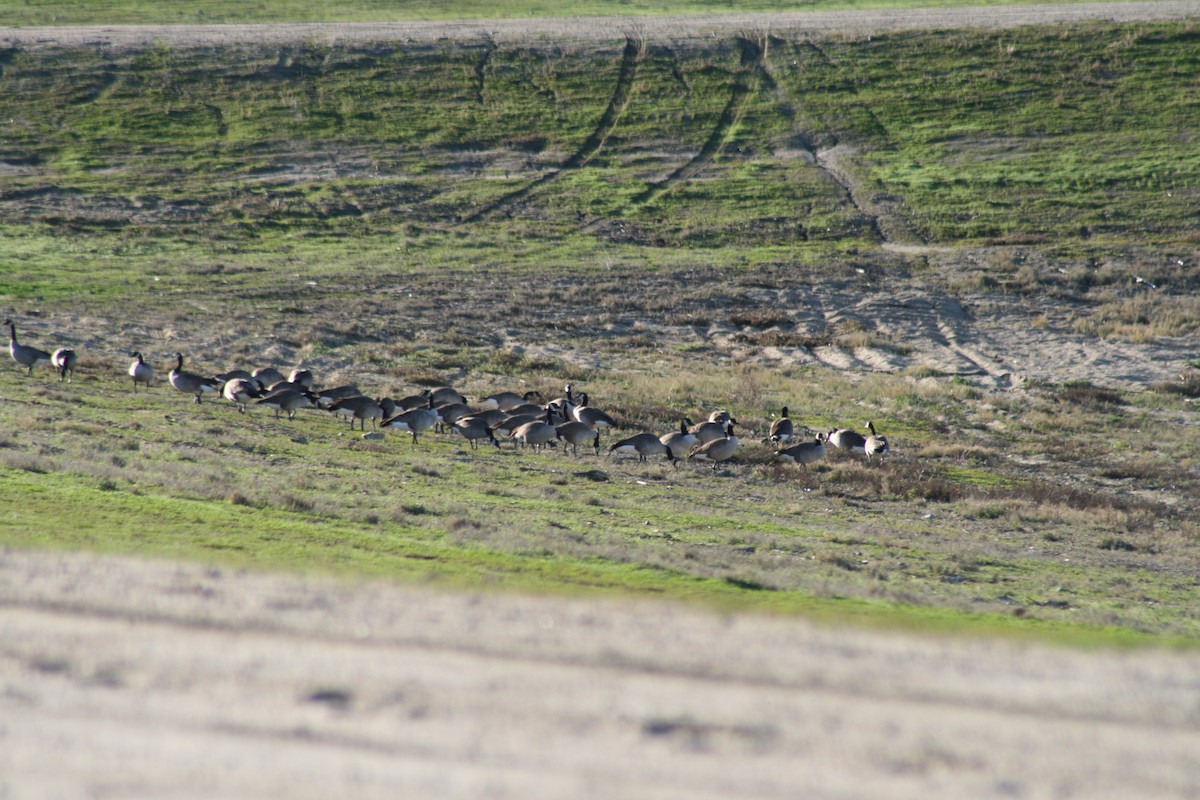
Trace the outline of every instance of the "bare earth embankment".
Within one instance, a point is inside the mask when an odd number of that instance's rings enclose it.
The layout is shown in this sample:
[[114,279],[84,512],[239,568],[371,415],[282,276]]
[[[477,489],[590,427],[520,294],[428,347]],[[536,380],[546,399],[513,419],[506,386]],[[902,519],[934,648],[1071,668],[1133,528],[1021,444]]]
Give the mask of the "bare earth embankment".
[[[671,605],[447,593],[379,583],[359,587],[323,579],[216,571],[200,566],[87,555],[7,551],[0,561],[0,797],[630,797],[1195,797],[1200,794],[1200,674],[1193,653],[1072,651],[1045,646],[824,628],[796,620],[719,616]],[[170,41],[219,44],[244,39],[479,36],[586,36],[627,25],[670,36],[720,27],[863,31],[957,25],[1001,26],[1092,18],[1119,20],[1194,16],[1195,2],[1173,2],[723,18],[379,25],[36,29],[0,29],[2,44]],[[921,351],[1001,379],[1064,355],[1068,341],[1018,323],[1006,331],[969,327],[964,311],[913,295],[883,317]],[[1102,342],[1061,361],[1117,381],[1159,378],[1180,355],[1169,348],[1152,353]],[[1024,337],[1003,363],[989,344],[1016,331]],[[876,314],[880,309],[830,301],[845,314]]]

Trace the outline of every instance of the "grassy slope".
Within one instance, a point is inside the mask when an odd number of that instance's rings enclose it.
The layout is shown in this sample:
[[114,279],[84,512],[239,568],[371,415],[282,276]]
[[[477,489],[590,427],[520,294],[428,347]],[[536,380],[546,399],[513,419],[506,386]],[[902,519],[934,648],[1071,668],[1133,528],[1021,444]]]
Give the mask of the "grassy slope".
[[[70,310],[116,321],[137,307],[125,330],[94,343],[88,376],[67,389],[3,371],[3,539],[14,544],[82,546],[201,557],[265,567],[318,568],[505,586],[648,592],[746,607],[912,620],[924,626],[1035,630],[1079,619],[1104,640],[1138,630],[1196,636],[1196,538],[1186,516],[1137,498],[1157,485],[1195,483],[1195,458],[1142,450],[1143,429],[1184,408],[1172,397],[1139,398],[1132,407],[1066,391],[998,402],[952,382],[919,389],[901,376],[851,384],[834,375],[728,372],[722,364],[690,363],[664,395],[661,375],[681,374],[686,353],[663,353],[633,338],[614,340],[607,371],[521,358],[474,336],[499,325],[609,347],[578,320],[461,303],[445,330],[419,334],[455,297],[446,289],[463,276],[540,287],[539,306],[578,308],[590,293],[649,271],[691,277],[684,304],[606,297],[607,315],[729,316],[726,295],[749,298],[756,284],[863,266],[910,269],[879,254],[871,218],[802,153],[841,142],[858,150],[854,166],[873,194],[897,198],[910,236],[936,243],[1026,243],[1068,260],[1158,250],[1144,271],[1184,292],[1197,276],[1169,264],[1194,250],[1198,143],[1179,132],[1197,128],[1195,31],[1187,25],[1098,26],[1012,33],[914,33],[856,41],[768,41],[763,60],[736,39],[705,45],[645,42],[630,99],[600,148],[588,148],[620,82],[627,47],[489,50],[485,43],[331,50],[310,43],[285,51],[9,52],[0,78],[11,110],[0,157],[14,167],[5,178],[0,283],[10,312]],[[915,459],[877,473],[840,461],[807,478],[763,464],[761,451],[728,475],[619,467],[610,483],[589,483],[557,455],[465,454],[443,440],[411,452],[394,439],[374,446],[346,436],[327,418],[300,421],[307,444],[268,418],[189,404],[165,390],[131,400],[118,379],[133,328],[172,349],[215,324],[226,348],[202,350],[212,369],[262,360],[264,343],[281,337],[307,358],[368,365],[400,391],[415,380],[454,379],[483,392],[517,380],[588,380],[629,419],[665,430],[681,413],[725,403],[749,419],[803,396],[808,425],[831,426],[852,397]],[[1046,455],[1032,437],[1051,429],[1062,439],[1049,455],[1060,468],[1087,470],[1081,493],[1051,491],[1003,457]],[[1118,490],[1098,488],[1106,463],[1078,457],[1100,437],[1123,466]],[[708,148],[716,153],[692,181],[662,184]],[[212,313],[232,302],[248,313],[230,322]]]

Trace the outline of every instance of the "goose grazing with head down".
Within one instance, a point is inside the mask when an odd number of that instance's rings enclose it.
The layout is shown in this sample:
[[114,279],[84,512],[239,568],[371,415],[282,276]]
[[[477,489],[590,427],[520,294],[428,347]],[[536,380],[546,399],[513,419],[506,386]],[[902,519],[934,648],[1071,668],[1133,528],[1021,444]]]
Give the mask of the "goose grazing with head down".
[[203,394],[216,394],[219,390],[219,383],[216,379],[202,376],[195,373],[183,371],[183,357],[181,353],[176,353],[177,365],[169,374],[169,381],[174,388],[183,393],[193,394],[195,403],[201,403]]
[[670,447],[662,442],[660,438],[652,433],[645,432],[620,440],[609,447],[610,458],[620,455],[636,455],[639,462],[644,463],[653,455],[665,455],[666,459],[674,466],[677,460],[676,456]]
[[235,378],[226,381],[222,389],[222,395],[237,407],[239,412],[244,412],[246,403],[252,399],[256,399],[262,396],[263,392],[258,382],[252,378]]
[[74,350],[65,348],[59,348],[53,354],[51,358],[52,364],[59,369],[60,383],[70,375],[68,382],[73,382],[73,375],[77,362],[77,355]]
[[3,324],[10,327],[10,355],[19,364],[28,368],[28,375],[32,375],[33,366],[40,360],[51,361],[51,354],[47,352],[31,346],[20,344],[17,339],[15,324],[12,319],[6,319]]
[[867,425],[870,435],[866,437],[864,444],[864,453],[869,463],[873,455],[879,455],[881,464],[884,457],[889,451],[889,446],[886,436],[878,435],[872,422],[868,420]]
[[860,453],[864,452],[866,438],[861,434],[851,429],[843,429],[831,430],[827,437],[827,444],[837,449],[842,450],[856,451]]
[[772,421],[769,431],[768,440],[772,443],[782,443],[790,441],[794,435],[794,426],[792,421],[789,417],[789,411],[787,406],[784,406],[781,411],[781,417]]
[[825,434],[818,433],[814,441],[802,442],[777,452],[777,458],[782,461],[798,464],[806,468],[808,464],[818,461],[824,457],[826,452],[825,443]]
[[469,442],[472,449],[478,449],[478,441],[484,440],[498,448],[499,444],[486,420],[481,417],[466,417],[456,420],[451,426],[451,433],[457,433]]
[[144,383],[148,388],[153,377],[154,373],[153,367],[144,361],[141,352],[135,352],[132,354],[135,359],[131,364],[127,372],[132,378],[135,392],[139,383]]
[[564,442],[563,452],[565,456],[569,444],[574,455],[578,456],[578,445],[591,446],[597,456],[599,448],[599,434],[580,421],[570,421],[556,425],[556,435],[558,439]]
[[365,432],[365,421],[371,419],[374,428],[383,418],[383,409],[377,400],[363,396],[343,398],[334,402],[327,409],[336,414],[348,417],[351,430],[353,430],[355,420],[359,420],[361,429]]
[[409,432],[415,445],[420,433],[433,427],[441,421],[437,410],[433,407],[434,401],[432,396],[426,398],[425,406],[410,409],[384,420],[380,424],[380,428],[390,428]]
[[316,395],[307,390],[301,390],[285,389],[265,396],[255,400],[255,404],[261,404],[275,410],[275,418],[279,417],[281,412],[286,413],[289,420],[294,419],[297,411],[303,408],[310,408],[318,405],[318,399]]
[[533,447],[535,451],[556,441],[557,437],[557,430],[553,422],[552,412],[547,410],[543,419],[527,422],[514,429],[511,435],[515,442],[519,441],[523,446],[527,445]]
[[734,422],[727,422],[724,437],[707,442],[698,446],[691,451],[689,458],[700,461],[711,462],[714,472],[720,463],[732,457],[740,444],[740,440],[734,435]]
[[498,409],[502,411],[510,411],[514,408],[526,403],[531,403],[535,400],[544,400],[542,394],[534,389],[521,394],[511,391],[504,391],[490,395],[482,399],[479,404],[483,410]]

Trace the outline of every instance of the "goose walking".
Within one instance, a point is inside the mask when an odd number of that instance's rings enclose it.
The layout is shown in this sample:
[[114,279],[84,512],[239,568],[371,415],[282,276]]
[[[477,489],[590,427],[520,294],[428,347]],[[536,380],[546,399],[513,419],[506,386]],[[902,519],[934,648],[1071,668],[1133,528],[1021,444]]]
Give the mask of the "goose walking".
[[59,369],[60,382],[67,378],[69,382],[73,382],[73,375],[77,362],[77,355],[74,350],[65,348],[59,348],[53,354],[51,358],[52,364]]
[[195,373],[183,371],[183,357],[181,353],[176,353],[177,365],[168,375],[169,381],[174,388],[181,392],[194,395],[194,402],[198,404],[202,402],[202,395],[207,394],[214,394],[218,392],[219,385],[216,379],[202,376]]
[[144,361],[143,356],[141,352],[135,352],[132,354],[135,359],[129,367],[128,372],[133,381],[134,391],[136,392],[138,384],[142,383],[149,387],[154,375],[154,369],[150,364]]
[[10,327],[10,355],[19,364],[28,368],[28,375],[32,376],[32,371],[37,362],[42,360],[51,361],[51,354],[43,350],[27,345],[19,344],[14,322],[10,319],[6,319],[3,324]]

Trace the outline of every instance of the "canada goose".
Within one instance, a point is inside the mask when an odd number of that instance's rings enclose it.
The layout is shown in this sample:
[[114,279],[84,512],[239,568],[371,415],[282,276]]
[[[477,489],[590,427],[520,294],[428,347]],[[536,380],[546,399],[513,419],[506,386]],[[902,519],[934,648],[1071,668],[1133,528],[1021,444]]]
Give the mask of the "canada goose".
[[638,461],[645,463],[649,456],[664,454],[668,461],[674,466],[677,459],[670,447],[663,443],[658,436],[652,433],[640,433],[619,441],[609,447],[610,458],[620,455],[637,455]]
[[40,360],[51,361],[51,354],[47,352],[31,346],[19,344],[17,338],[14,322],[10,319],[6,319],[3,324],[10,327],[10,355],[19,364],[28,368],[28,375],[32,375],[33,366]]
[[740,440],[734,435],[734,422],[726,422],[725,437],[699,445],[691,451],[688,458],[710,462],[714,471],[718,468],[719,463],[727,460],[732,457],[740,444]]
[[708,420],[710,422],[715,422],[720,424],[723,426],[727,423],[731,423],[738,424],[738,420],[731,415],[727,410],[718,410],[710,413]]
[[511,415],[498,409],[488,409],[490,410],[475,411],[459,419],[459,421],[470,419],[482,419],[487,426],[491,429],[496,425],[502,423]]
[[837,429],[828,433],[827,440],[827,444],[839,450],[849,450],[863,453],[866,440],[861,434],[851,429]]
[[299,383],[285,380],[272,383],[262,388],[266,393],[272,393],[278,391],[290,390],[299,391],[308,391],[308,388]]
[[881,464],[885,456],[889,451],[889,446],[886,436],[878,435],[872,422],[868,420],[867,425],[870,435],[866,437],[864,444],[864,452],[868,463],[873,455],[879,455]]
[[521,403],[521,404],[505,409],[504,412],[509,415],[528,414],[532,414],[536,416],[541,416],[547,407],[533,403]]
[[802,442],[777,452],[777,458],[782,461],[799,464],[806,468],[808,464],[818,461],[824,457],[826,452],[825,443],[825,434],[818,432],[814,441]]
[[399,414],[383,420],[380,424],[381,428],[387,427],[409,432],[415,445],[420,433],[433,427],[441,420],[436,411],[432,406],[434,400],[429,396],[424,407],[410,409]]
[[467,398],[456,390],[448,386],[445,386],[429,390],[428,394],[434,398],[435,406],[443,405],[451,403],[467,404]]
[[261,389],[266,389],[267,387],[253,377],[249,371],[242,369],[235,369],[214,376],[217,381],[224,384],[237,379],[252,381]]
[[[540,414],[519,414],[510,416],[501,422],[492,426],[493,432],[498,435],[511,437],[517,428],[527,423],[542,420],[546,416],[544,411]],[[514,448],[518,445],[514,439]]]
[[440,420],[437,426],[438,433],[443,432],[445,426],[452,425],[463,417],[473,414],[474,410],[464,403],[457,402],[441,403],[437,403],[435,396],[435,409],[439,416]]
[[343,398],[332,403],[327,410],[349,418],[351,431],[353,429],[355,420],[359,420],[361,429],[365,432],[365,422],[370,418],[374,429],[383,417],[383,411],[378,401],[368,397],[359,396]]
[[382,397],[377,399],[383,413],[383,420],[397,415],[405,410],[399,406],[395,400],[389,397]]
[[59,370],[61,383],[66,378],[69,372],[70,376],[69,382],[73,382],[73,375],[75,367],[77,363],[77,354],[73,349],[61,348],[55,351],[52,356],[51,361]]
[[520,405],[532,402],[536,399],[545,401],[542,394],[535,390],[520,394],[510,391],[505,391],[490,395],[479,402],[480,407],[484,409],[497,409],[503,411],[509,411]]
[[149,386],[154,374],[154,370],[152,366],[144,361],[141,352],[135,352],[132,354],[135,359],[129,367],[128,372],[132,379],[135,393],[139,382]]
[[354,397],[363,396],[358,387],[353,385],[342,385],[323,390],[317,394],[317,403],[321,408],[328,409],[330,405],[338,400],[350,397]]
[[602,428],[617,427],[616,422],[611,416],[599,409],[588,405],[588,396],[586,392],[580,394],[580,404],[568,411],[574,419],[586,425],[593,430],[599,432]]
[[285,380],[285,376],[277,369],[273,367],[267,367],[254,370],[251,374],[263,387],[268,387]]
[[288,389],[282,391],[269,394],[255,401],[256,404],[261,404],[274,409],[277,419],[282,411],[287,414],[287,419],[292,420],[299,409],[317,406],[317,396],[307,391],[299,391]]
[[419,394],[402,397],[400,400],[395,401],[400,411],[407,411],[422,408],[432,408],[435,404],[432,397],[427,394]]
[[569,421],[556,426],[556,437],[564,442],[563,451],[566,455],[566,445],[571,445],[572,453],[577,456],[578,445],[591,446],[597,456],[599,448],[599,434],[582,422],[576,421]]
[[235,378],[225,382],[221,392],[223,396],[237,407],[239,412],[245,412],[245,405],[249,400],[258,398],[263,396],[263,391],[257,381],[252,378]]
[[681,422],[680,429],[660,437],[660,441],[669,448],[676,458],[686,458],[687,454],[700,442],[695,435],[688,430],[692,423],[689,419],[685,418]]
[[785,405],[781,411],[781,417],[771,422],[768,438],[770,442],[775,443],[788,442],[794,437],[794,428],[793,423],[788,415],[789,411]]
[[547,410],[544,419],[524,423],[512,432],[512,437],[515,441],[519,441],[524,445],[532,446],[536,450],[555,441],[557,437],[557,429],[552,423],[552,417],[551,412]]
[[499,444],[490,428],[484,419],[477,417],[459,419],[451,425],[451,432],[459,434],[469,441],[472,449],[478,449],[478,440],[485,439],[498,448]]
[[695,436],[698,443],[703,444],[725,438],[726,432],[726,423],[714,421],[708,421],[692,426],[688,431]]
[[218,393],[219,383],[213,378],[205,377],[195,373],[183,371],[183,357],[181,353],[176,353],[177,365],[169,374],[169,382],[176,389],[181,392],[194,395],[194,402],[198,404],[202,402],[202,396],[207,393]]
[[296,368],[289,375],[287,379],[289,383],[298,384],[307,389],[311,389],[314,384],[314,377],[312,372],[306,369]]

